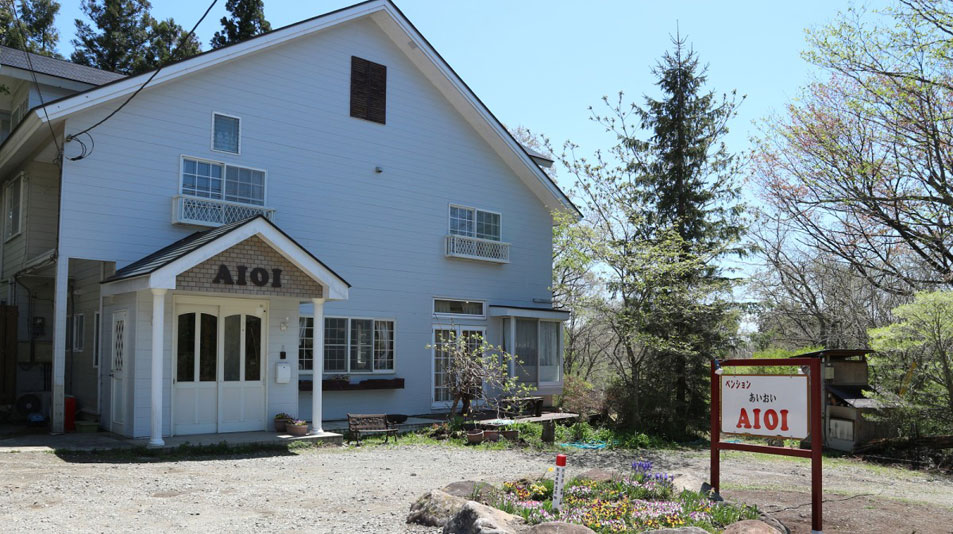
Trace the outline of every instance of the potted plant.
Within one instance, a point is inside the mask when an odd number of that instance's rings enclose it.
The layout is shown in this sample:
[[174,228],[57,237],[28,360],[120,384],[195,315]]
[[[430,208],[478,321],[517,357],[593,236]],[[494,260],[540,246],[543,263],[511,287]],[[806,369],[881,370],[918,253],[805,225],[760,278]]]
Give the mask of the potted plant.
[[484,430],[475,429],[467,432],[467,442],[470,444],[477,444],[482,442],[484,438]]
[[285,429],[288,434],[295,436],[303,436],[307,434],[308,430],[308,426],[307,421],[301,420],[291,420],[286,423]]
[[295,419],[287,413],[282,412],[275,415],[274,420],[274,424],[276,432],[286,432],[286,423]]
[[519,430],[510,428],[504,428],[501,432],[503,438],[507,440],[513,441],[517,441],[519,438]]
[[500,433],[499,429],[494,428],[492,429],[488,429],[484,430],[484,437],[487,441],[492,442],[497,442],[500,437]]

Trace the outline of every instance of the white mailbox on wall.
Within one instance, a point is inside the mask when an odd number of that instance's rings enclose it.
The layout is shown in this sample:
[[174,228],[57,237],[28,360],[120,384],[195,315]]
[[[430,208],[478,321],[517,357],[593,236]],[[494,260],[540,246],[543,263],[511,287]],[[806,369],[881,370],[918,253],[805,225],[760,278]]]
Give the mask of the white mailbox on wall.
[[277,362],[276,365],[276,370],[275,377],[276,383],[281,384],[288,384],[291,380],[291,366],[289,362]]

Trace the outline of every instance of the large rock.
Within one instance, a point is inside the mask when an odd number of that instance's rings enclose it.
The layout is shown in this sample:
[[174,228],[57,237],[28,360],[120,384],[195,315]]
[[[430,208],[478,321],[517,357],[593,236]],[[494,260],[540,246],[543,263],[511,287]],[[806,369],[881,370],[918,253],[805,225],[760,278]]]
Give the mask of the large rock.
[[696,476],[689,474],[680,473],[675,475],[673,482],[676,494],[686,490],[694,492],[703,492],[703,486],[705,485],[705,481]]
[[604,482],[613,480],[619,478],[619,474],[615,472],[597,468],[592,468],[578,475],[578,478],[589,480],[596,482]]
[[483,482],[479,482],[467,480],[452,483],[442,488],[442,491],[450,495],[468,500],[473,500],[485,504],[495,504],[499,497],[499,490],[490,484]]
[[467,501],[457,514],[452,517],[444,526],[443,534],[515,534],[520,530],[523,523],[522,519],[518,517],[474,501]]
[[710,534],[706,531],[698,527],[690,526],[689,527],[669,528],[646,531],[642,534]]
[[756,520],[743,520],[729,525],[723,532],[723,534],[779,534],[779,531],[774,527],[762,521]]
[[595,534],[594,531],[582,525],[559,522],[548,522],[535,525],[526,531],[526,534]]
[[409,523],[415,523],[427,526],[443,526],[462,509],[468,499],[449,494],[440,490],[432,490],[419,498],[411,507],[406,520]]

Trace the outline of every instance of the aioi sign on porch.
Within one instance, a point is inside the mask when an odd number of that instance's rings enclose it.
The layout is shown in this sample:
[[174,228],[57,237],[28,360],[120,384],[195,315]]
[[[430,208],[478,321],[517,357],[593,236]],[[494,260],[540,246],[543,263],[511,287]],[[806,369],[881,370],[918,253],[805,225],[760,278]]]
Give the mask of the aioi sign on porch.
[[795,439],[805,439],[809,436],[808,406],[809,390],[808,377],[804,375],[723,375],[721,389],[722,402],[721,419],[721,432],[728,434],[740,434],[763,437]]

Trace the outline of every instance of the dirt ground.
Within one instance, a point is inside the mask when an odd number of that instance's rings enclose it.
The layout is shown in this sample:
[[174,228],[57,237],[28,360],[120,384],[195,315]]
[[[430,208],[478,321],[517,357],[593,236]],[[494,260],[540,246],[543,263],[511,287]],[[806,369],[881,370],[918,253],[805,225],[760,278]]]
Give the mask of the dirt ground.
[[[411,503],[423,492],[466,478],[497,483],[523,475],[545,473],[554,455],[511,450],[491,451],[439,446],[365,446],[186,460],[178,458],[111,458],[94,455],[57,455],[46,453],[8,453],[0,455],[0,531],[7,533],[30,532],[211,532],[436,533],[440,530],[406,525],[404,519]],[[953,480],[941,476],[870,465],[847,460],[825,461],[825,534],[892,533],[953,534]],[[756,505],[783,521],[797,533],[810,533],[809,467],[805,462],[731,452],[722,463],[724,496]],[[657,469],[706,479],[708,455],[699,451],[653,452],[637,455],[612,451],[579,451],[570,455],[569,474],[591,467],[626,468],[637,456],[654,461]]]

